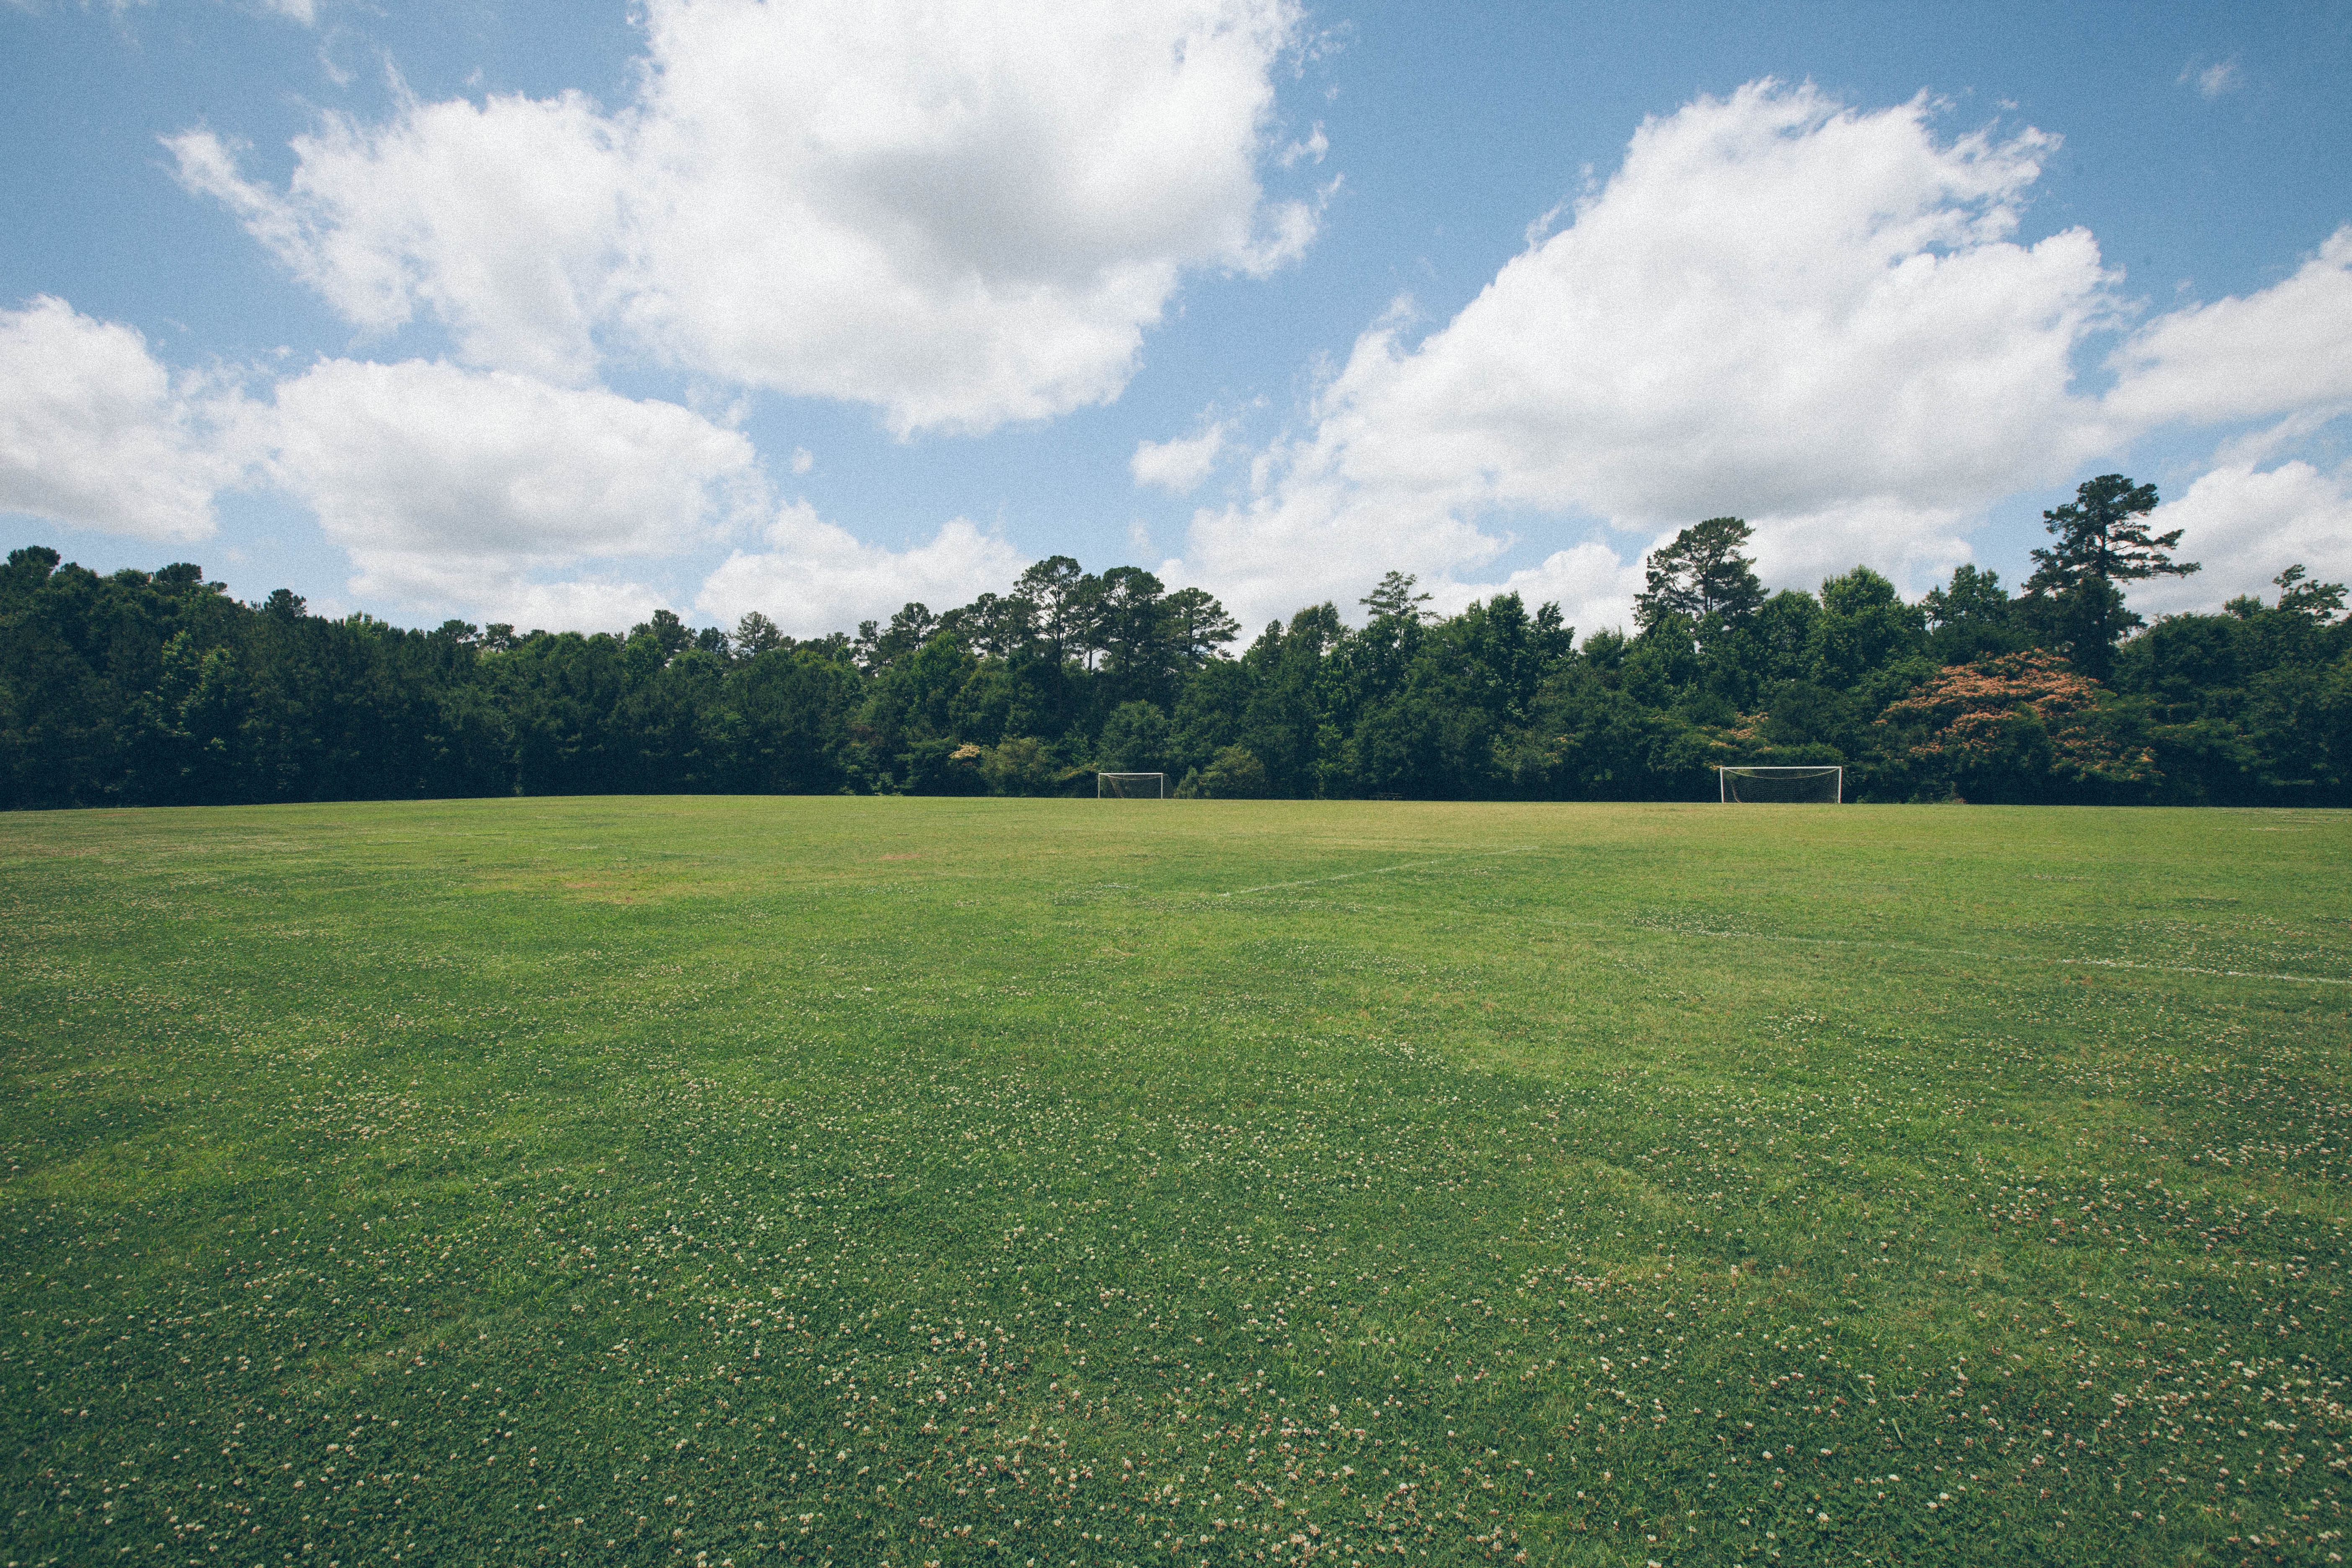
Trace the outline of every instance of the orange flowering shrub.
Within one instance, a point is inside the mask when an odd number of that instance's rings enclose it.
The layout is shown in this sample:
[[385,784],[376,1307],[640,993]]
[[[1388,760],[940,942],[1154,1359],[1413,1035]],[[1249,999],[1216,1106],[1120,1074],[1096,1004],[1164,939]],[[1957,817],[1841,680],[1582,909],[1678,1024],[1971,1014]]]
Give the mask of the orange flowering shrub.
[[2032,649],[1952,667],[1885,710],[1877,724],[1910,737],[1909,745],[1890,747],[1899,760],[1923,777],[1945,779],[1957,787],[1995,785],[2001,795],[2025,799],[2043,797],[2036,784],[2118,785],[2147,783],[2158,776],[2152,753],[2143,745],[2118,737],[2105,703],[2105,689],[2044,650]]

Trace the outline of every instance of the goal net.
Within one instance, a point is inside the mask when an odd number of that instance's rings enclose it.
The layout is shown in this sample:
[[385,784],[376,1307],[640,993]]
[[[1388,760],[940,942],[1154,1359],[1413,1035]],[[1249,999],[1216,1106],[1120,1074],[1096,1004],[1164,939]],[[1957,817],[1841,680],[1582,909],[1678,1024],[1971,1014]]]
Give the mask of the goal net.
[[1718,771],[1721,801],[1726,804],[1843,804],[1843,767],[1825,765],[1785,766],[1719,766]]
[[1118,773],[1102,772],[1097,773],[1097,798],[1123,798],[1164,799],[1169,795],[1165,773]]

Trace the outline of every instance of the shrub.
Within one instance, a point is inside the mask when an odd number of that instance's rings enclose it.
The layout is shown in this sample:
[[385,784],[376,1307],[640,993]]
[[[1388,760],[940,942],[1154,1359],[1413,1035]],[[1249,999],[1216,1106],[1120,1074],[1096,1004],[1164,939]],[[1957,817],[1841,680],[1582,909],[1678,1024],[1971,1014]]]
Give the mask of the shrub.
[[1984,802],[2009,803],[2137,797],[2159,778],[2151,752],[2128,732],[2127,719],[2111,708],[2106,689],[2048,652],[2033,648],[1951,668],[1885,709],[1877,723],[1905,735],[1908,742],[1889,748],[1912,774],[1918,793],[1934,798],[1952,795]]

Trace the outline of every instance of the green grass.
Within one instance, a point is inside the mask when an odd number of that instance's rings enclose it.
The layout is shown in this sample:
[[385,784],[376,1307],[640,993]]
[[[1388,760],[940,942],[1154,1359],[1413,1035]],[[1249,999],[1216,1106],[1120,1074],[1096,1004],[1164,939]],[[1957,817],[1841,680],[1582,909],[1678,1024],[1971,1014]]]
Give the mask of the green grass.
[[2352,1219],[2352,818],[2327,814],[874,800],[549,800],[0,817],[1,1563],[2324,1563],[2346,1550],[2347,1219]]

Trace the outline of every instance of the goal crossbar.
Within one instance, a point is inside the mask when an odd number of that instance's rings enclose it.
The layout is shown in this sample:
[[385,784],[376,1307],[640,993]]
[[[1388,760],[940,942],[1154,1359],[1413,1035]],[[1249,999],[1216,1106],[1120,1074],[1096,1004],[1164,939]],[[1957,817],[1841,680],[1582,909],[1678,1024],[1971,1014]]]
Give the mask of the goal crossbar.
[[1811,765],[1718,765],[1719,799],[1722,804],[1792,803],[1843,804],[1843,766],[1815,764]]
[[1097,798],[1145,798],[1164,799],[1169,796],[1165,773],[1097,772]]

